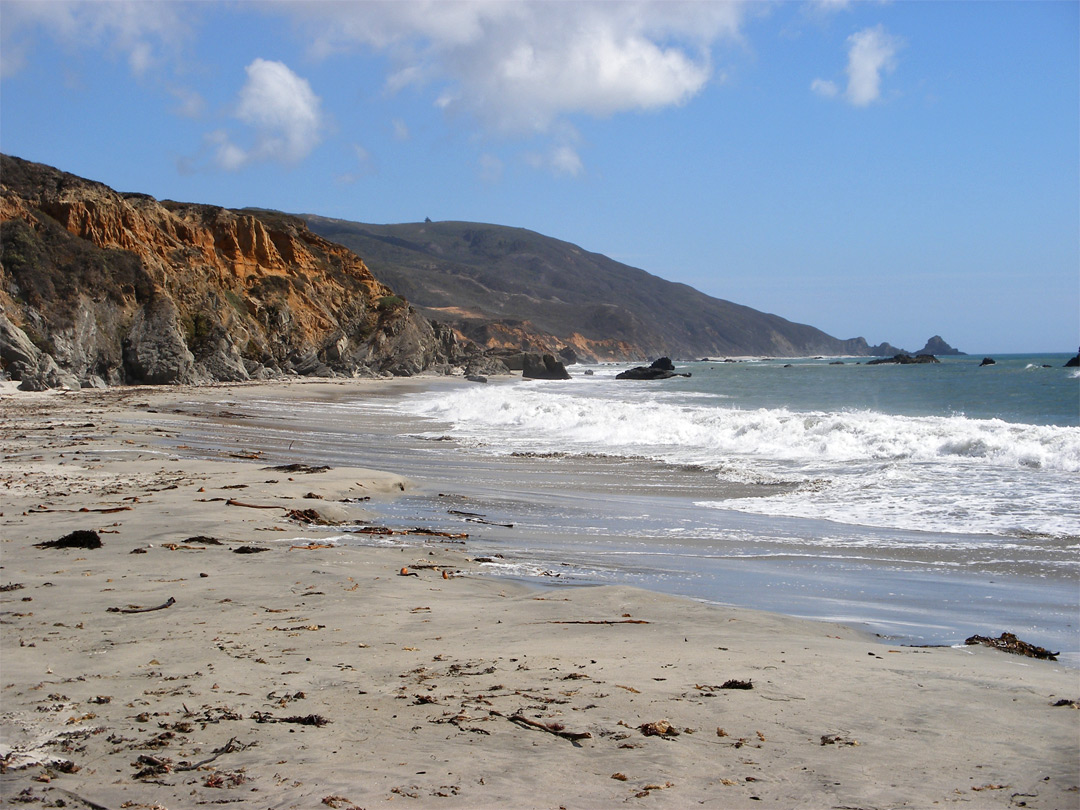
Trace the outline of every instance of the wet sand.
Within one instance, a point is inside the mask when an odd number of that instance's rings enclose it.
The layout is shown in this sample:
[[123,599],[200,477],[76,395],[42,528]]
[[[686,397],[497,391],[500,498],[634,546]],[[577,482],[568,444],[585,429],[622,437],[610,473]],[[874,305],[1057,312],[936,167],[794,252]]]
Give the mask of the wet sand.
[[[397,474],[343,467],[323,471],[275,470],[237,445],[230,460],[192,460],[161,449],[168,428],[140,424],[140,414],[178,399],[220,398],[219,389],[132,389],[24,395],[6,383],[0,393],[0,632],[0,797],[27,806],[181,808],[220,803],[272,808],[412,806],[463,807],[925,807],[955,803],[976,807],[1074,807],[1080,799],[1080,712],[1059,702],[1080,699],[1077,670],[982,648],[897,648],[840,625],[710,605],[625,587],[537,588],[478,575],[483,565],[458,538],[407,536],[405,547],[376,548],[326,544],[327,530],[301,520],[376,521],[379,503],[414,491],[413,483]],[[79,529],[97,532],[101,549],[36,548]],[[309,384],[229,387],[229,397],[288,396]],[[175,430],[204,416],[170,413]],[[373,394],[386,384],[357,381]]]

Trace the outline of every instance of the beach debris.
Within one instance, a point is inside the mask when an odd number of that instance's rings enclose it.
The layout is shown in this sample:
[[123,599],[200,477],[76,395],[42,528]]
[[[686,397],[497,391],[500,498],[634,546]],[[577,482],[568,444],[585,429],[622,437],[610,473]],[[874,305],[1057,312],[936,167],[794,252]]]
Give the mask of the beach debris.
[[1002,790],[1009,788],[1012,785],[1002,784],[996,784],[990,783],[982,786],[974,786],[970,789],[973,791]]
[[128,606],[127,608],[113,607],[108,607],[107,612],[128,614],[149,612],[167,609],[177,602],[172,596],[167,601],[159,605],[150,607]]
[[164,757],[158,757],[150,755],[140,755],[135,762],[131,763],[134,768],[141,768],[134,775],[134,779],[144,779],[161,776],[172,771],[172,763],[171,759]]
[[846,746],[857,746],[861,745],[858,741],[850,738],[839,735],[822,735],[820,739],[820,744],[823,746],[829,745]]
[[271,549],[264,547],[249,546],[245,545],[233,549],[233,553],[244,554],[250,554],[264,552]]
[[1059,653],[1054,653],[1042,647],[1036,646],[1018,639],[1014,633],[1004,632],[997,638],[974,635],[965,640],[965,645],[972,645],[980,644],[1014,654],[1040,659],[1056,661]]
[[624,774],[620,772],[615,772],[617,773],[612,774],[610,778],[615,780],[622,781],[627,781],[628,777]]
[[233,499],[227,499],[226,504],[230,506],[263,509],[285,509],[285,507],[274,505],[263,505],[247,503]]
[[408,576],[412,576],[419,577],[419,573],[410,570],[406,567],[402,567],[397,575],[404,577]]
[[1068,699],[1061,699],[1051,704],[1054,707],[1068,707],[1076,709],[1080,709],[1080,701]]
[[131,511],[133,507],[129,506],[110,507],[94,508],[82,507],[78,509],[53,509],[39,505],[38,507],[28,509],[27,512],[31,514],[62,512],[69,512],[88,513],[92,512],[101,513],[113,513],[123,511]]
[[669,722],[665,720],[643,723],[638,727],[644,736],[657,736],[663,738],[671,738],[679,736],[680,732]]
[[101,548],[103,545],[97,532],[90,530],[76,530],[56,540],[34,544],[38,548],[54,548],[59,549],[74,548],[91,550]]
[[643,798],[649,796],[651,791],[667,789],[668,788],[674,787],[674,783],[669,781],[663,785],[655,784],[647,784],[638,792],[634,794],[634,798]]
[[543,722],[525,717],[520,710],[512,715],[506,715],[494,710],[490,710],[489,715],[502,717],[518,725],[543,731],[568,740],[575,743],[579,740],[592,738],[591,732],[577,732],[567,731],[561,723],[555,722]]
[[751,680],[747,680],[729,679],[719,686],[720,689],[736,689],[749,690],[754,688]]
[[616,620],[554,620],[546,622],[553,624],[580,625],[604,625],[627,624],[649,624],[648,620],[628,619],[620,619]]
[[314,543],[314,542],[307,545],[296,545],[290,546],[289,551],[294,550],[313,550],[333,548],[336,546],[330,543]]
[[25,587],[22,583],[9,583],[6,585],[0,586],[0,592],[8,592],[21,589]]
[[329,518],[317,510],[312,508],[306,509],[291,509],[286,512],[286,517],[301,523],[311,525],[338,525],[343,521],[335,520]]
[[255,712],[250,717],[258,723],[288,723],[319,727],[325,726],[332,721],[318,714],[312,714],[304,716],[276,717],[269,713],[261,712]]
[[326,472],[332,469],[330,466],[315,466],[299,463],[292,463],[283,465],[264,467],[263,470],[267,470],[280,472],[310,474]]
[[222,541],[214,537],[198,535],[190,537],[183,541],[185,544],[206,545],[223,545]]
[[347,798],[337,795],[330,795],[322,798],[321,803],[335,810],[360,810],[360,808]]

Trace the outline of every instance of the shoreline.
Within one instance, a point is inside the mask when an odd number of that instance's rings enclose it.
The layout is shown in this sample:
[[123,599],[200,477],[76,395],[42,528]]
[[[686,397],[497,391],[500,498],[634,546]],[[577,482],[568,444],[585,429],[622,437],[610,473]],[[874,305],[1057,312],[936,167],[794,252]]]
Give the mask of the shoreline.
[[[325,544],[327,529],[300,524],[290,510],[314,510],[329,519],[359,521],[373,517],[366,507],[414,490],[401,475],[344,467],[319,472],[270,470],[258,459],[207,460],[178,457],[157,445],[163,428],[138,425],[140,414],[216,387],[31,394],[0,389],[2,435],[1,584],[0,796],[80,806],[180,808],[224,800],[252,807],[372,806],[404,801],[439,807],[600,807],[647,802],[649,806],[919,806],[965,800],[979,807],[1063,807],[1075,803],[1080,782],[1076,709],[1054,702],[1078,699],[1076,673],[1057,663],[1021,658],[984,648],[896,648],[840,625],[716,605],[620,586],[540,587],[475,575],[481,564],[447,538],[416,536],[414,546],[382,548]],[[384,381],[229,384],[235,398],[337,384],[387,392]],[[33,546],[77,530],[97,530],[103,548],[59,550]],[[201,417],[170,412],[177,427]],[[438,378],[391,381],[392,390]],[[728,680],[751,683],[752,689],[721,688]],[[243,546],[268,549],[262,553],[234,553]]]

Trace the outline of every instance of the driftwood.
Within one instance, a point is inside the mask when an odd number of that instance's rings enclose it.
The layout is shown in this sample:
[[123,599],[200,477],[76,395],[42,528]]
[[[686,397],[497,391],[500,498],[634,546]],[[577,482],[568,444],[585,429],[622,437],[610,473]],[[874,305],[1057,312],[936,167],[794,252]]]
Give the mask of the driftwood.
[[275,505],[260,505],[243,502],[233,499],[226,500],[226,505],[250,508],[265,509],[285,509],[286,507]]
[[31,508],[27,510],[30,513],[38,514],[39,513],[54,513],[59,512],[82,513],[96,512],[99,513],[112,513],[124,511],[129,511],[134,508],[130,506],[120,506],[118,507],[90,508],[84,507],[77,509],[55,509],[44,507]]
[[1016,635],[1004,631],[999,638],[993,638],[974,635],[965,640],[965,645],[972,645],[980,644],[1014,654],[1046,660],[1057,660],[1058,653],[1054,653],[1044,648],[1019,640]]
[[618,620],[555,620],[549,621],[546,623],[575,625],[603,625],[626,624],[650,624],[647,620],[624,619]]
[[109,612],[129,614],[150,612],[169,608],[177,601],[171,596],[166,602],[156,606],[143,608],[127,608],[111,607],[106,610]]
[[537,729],[574,742],[583,739],[591,739],[592,735],[588,732],[576,732],[566,731],[563,725],[555,722],[545,723],[528,718],[522,715],[520,711],[512,715],[506,715],[492,709],[488,714],[501,717],[524,727]]
[[229,739],[223,747],[213,750],[213,756],[192,764],[178,764],[173,770],[179,772],[196,770],[214,761],[225,754],[243,750],[256,744],[254,742],[247,745],[239,745],[235,737]]

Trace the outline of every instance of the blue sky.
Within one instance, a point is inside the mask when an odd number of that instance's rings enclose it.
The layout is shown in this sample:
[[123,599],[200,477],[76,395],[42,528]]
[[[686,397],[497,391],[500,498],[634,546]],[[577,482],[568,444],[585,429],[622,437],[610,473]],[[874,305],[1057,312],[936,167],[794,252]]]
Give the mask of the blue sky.
[[0,0],[0,150],[133,192],[231,207],[258,206],[371,222],[465,220],[526,227],[721,297],[848,337],[918,349],[934,333],[969,353],[1076,350],[1080,334],[1080,6],[1077,2],[492,2],[16,2]]

